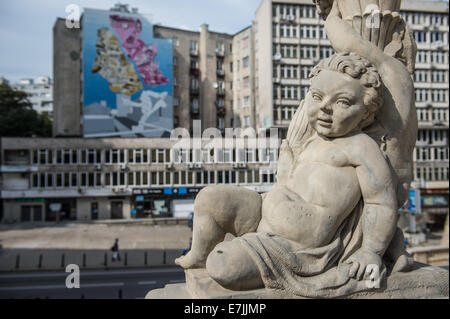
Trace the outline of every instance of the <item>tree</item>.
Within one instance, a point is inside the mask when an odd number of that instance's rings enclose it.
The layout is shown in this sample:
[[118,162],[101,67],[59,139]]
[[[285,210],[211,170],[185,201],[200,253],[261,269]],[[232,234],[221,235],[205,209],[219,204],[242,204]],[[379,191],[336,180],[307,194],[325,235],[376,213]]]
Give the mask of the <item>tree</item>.
[[29,137],[33,136],[44,137],[50,137],[52,134],[52,123],[46,114],[39,114],[34,110],[32,109],[32,105],[28,99],[27,93],[19,90],[15,90],[5,83],[0,85],[0,136],[7,137]]

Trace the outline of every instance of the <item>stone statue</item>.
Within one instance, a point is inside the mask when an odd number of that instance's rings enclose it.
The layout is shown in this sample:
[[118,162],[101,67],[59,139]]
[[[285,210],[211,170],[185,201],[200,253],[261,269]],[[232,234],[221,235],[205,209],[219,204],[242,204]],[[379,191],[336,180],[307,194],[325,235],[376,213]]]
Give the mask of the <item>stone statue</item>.
[[[401,1],[380,1],[376,4],[382,11],[365,11],[364,0],[315,0],[319,13],[326,19],[325,28],[336,54],[322,61],[312,70],[310,90],[294,116],[280,150],[276,184],[270,192],[261,195],[251,190],[232,186],[209,186],[202,190],[195,199],[192,247],[188,254],[177,259],[176,263],[186,269],[205,268],[211,278],[225,288],[233,290],[268,288],[288,291],[295,295],[307,297],[337,297],[367,290],[367,278],[378,274],[382,280],[392,273],[408,270],[414,262],[403,247],[403,234],[397,227],[397,210],[405,203],[412,176],[412,154],[417,134],[417,122],[414,98],[414,88],[410,73],[414,70],[415,44],[398,12]],[[233,235],[231,240],[225,240],[227,234]],[[366,1],[373,5],[376,1]]]

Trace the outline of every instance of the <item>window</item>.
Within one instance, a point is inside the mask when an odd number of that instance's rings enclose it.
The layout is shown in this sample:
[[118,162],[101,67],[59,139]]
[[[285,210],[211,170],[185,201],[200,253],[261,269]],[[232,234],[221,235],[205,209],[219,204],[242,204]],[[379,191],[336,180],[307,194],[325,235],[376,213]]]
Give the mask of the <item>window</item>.
[[247,76],[248,77],[244,77],[243,80],[243,87],[245,88],[249,88],[249,77]]
[[175,46],[179,46],[179,39],[177,37],[173,37],[172,40],[173,45]]
[[243,68],[247,68],[249,65],[249,57],[245,57],[245,59],[244,57],[242,61],[243,65]]
[[245,127],[249,127],[251,124],[250,120],[250,116],[244,116],[244,125]]
[[191,52],[196,53],[197,51],[197,41],[191,40],[190,43],[190,48]]
[[243,38],[241,42],[241,48],[244,49],[248,48],[249,44],[249,38],[248,36],[244,38]]
[[247,107],[249,106],[249,102],[250,98],[249,96],[245,96],[243,99],[243,107]]

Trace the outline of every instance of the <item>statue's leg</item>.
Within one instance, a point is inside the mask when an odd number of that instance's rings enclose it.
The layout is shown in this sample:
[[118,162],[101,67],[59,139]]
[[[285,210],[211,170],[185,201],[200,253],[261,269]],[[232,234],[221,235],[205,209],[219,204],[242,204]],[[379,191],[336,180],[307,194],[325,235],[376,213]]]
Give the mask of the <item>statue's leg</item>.
[[233,240],[218,244],[209,255],[206,262],[206,268],[210,276],[223,287],[233,290],[246,290],[263,288],[264,286],[260,273],[256,265],[246,250],[238,240]]
[[392,272],[405,272],[410,270],[414,265],[414,260],[412,256],[408,253],[404,244],[404,237],[403,233],[401,229],[397,227],[396,231],[387,249],[384,257],[388,260],[393,264],[392,268]]
[[194,215],[192,245],[189,253],[175,260],[175,263],[186,269],[191,268],[204,268],[208,255],[216,245],[224,240],[226,234],[230,233],[235,236],[240,236],[249,232],[255,232],[261,218],[261,196],[256,192],[240,187],[225,185],[209,186],[200,191],[195,200],[194,207]]

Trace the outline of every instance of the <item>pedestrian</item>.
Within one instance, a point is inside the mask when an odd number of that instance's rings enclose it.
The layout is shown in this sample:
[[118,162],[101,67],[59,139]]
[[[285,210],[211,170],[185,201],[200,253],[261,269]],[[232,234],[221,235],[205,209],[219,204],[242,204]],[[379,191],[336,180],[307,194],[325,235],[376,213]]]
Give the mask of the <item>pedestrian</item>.
[[113,251],[112,257],[112,261],[116,261],[116,260],[120,261],[119,247],[118,243],[119,239],[117,238],[116,237],[115,242],[111,248],[112,253]]

